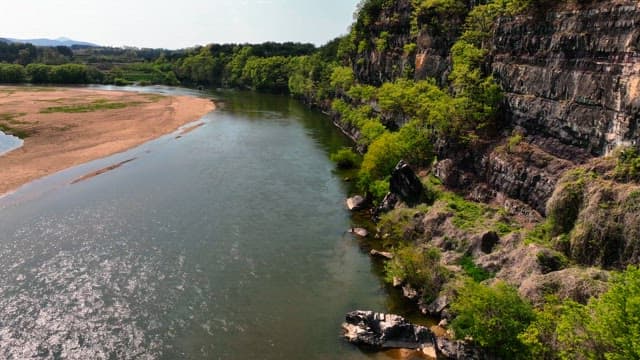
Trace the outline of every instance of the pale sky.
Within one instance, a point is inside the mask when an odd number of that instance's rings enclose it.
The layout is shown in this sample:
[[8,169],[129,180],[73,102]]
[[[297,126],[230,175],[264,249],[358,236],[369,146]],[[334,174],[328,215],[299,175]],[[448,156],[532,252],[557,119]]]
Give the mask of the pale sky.
[[20,0],[16,1],[3,1],[0,25],[0,37],[21,38],[50,38],[65,37],[107,46],[132,46],[175,49],[211,43],[259,43],[267,41],[285,41],[308,42],[320,45],[346,32],[351,23],[358,0],[138,0]]

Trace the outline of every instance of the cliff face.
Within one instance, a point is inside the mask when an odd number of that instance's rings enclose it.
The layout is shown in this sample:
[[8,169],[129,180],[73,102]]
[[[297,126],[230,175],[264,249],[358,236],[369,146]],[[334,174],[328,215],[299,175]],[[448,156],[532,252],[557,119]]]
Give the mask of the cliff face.
[[411,53],[404,50],[405,46],[411,42],[410,28],[412,8],[410,0],[400,0],[394,2],[391,7],[383,9],[373,23],[367,26],[367,32],[374,35],[374,38],[361,39],[359,47],[361,47],[353,60],[354,73],[359,82],[367,84],[380,85],[386,81],[391,81],[402,76],[407,71],[411,71]]
[[[548,6],[538,5],[523,15],[499,19],[495,27],[485,68],[492,72],[504,91],[505,99],[502,113],[505,129],[519,129],[532,153],[512,153],[499,151],[505,140],[497,138],[494,146],[463,160],[468,165],[459,162],[460,154],[439,153],[438,158],[452,158],[459,168],[474,167],[473,182],[487,184],[491,189],[527,203],[542,213],[563,171],[609,151],[619,145],[635,145],[640,135],[638,124],[640,116],[640,3],[634,0],[550,2]],[[376,34],[388,33],[388,45],[385,51],[372,50],[367,53],[360,53],[355,61],[356,76],[360,82],[375,85],[407,75],[416,79],[434,78],[446,86],[450,65],[449,50],[462,31],[464,18],[475,2],[465,1],[466,9],[443,16],[429,11],[417,13],[417,30],[412,28],[411,21],[416,12],[409,1],[400,0],[392,7],[382,11],[374,26]],[[410,54],[402,51],[413,42],[416,46]],[[462,187],[468,187],[470,173],[466,175]],[[412,64],[413,75],[406,73],[408,64]]]
[[594,155],[600,155],[620,144],[635,144],[639,136],[638,122],[640,114],[640,35],[640,5],[636,0],[610,0],[578,5],[565,3],[554,7],[548,11],[499,20],[494,34],[491,69],[505,92],[507,109],[506,113],[512,125],[519,125],[533,133],[557,139],[566,144],[579,147]]

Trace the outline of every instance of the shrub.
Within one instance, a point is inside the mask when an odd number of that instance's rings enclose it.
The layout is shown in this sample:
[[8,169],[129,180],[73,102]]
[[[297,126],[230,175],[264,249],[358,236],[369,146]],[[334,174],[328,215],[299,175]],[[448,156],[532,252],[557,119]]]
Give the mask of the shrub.
[[536,318],[519,337],[528,348],[532,358],[557,359],[598,359],[619,360],[640,358],[640,268],[631,265],[627,270],[613,276],[611,288],[599,298],[592,298],[586,306],[570,301],[561,303],[552,298],[540,311],[536,312]]
[[640,155],[637,149],[633,147],[625,149],[621,151],[618,157],[618,161],[616,167],[614,171],[614,176],[617,180],[629,182],[630,181],[640,181]]
[[561,180],[552,197],[547,204],[547,214],[551,229],[551,236],[555,236],[566,233],[572,230],[575,224],[584,200],[584,193],[588,175],[583,169],[577,169],[567,173]]
[[358,155],[349,148],[342,148],[335,153],[330,156],[331,160],[335,162],[340,169],[351,169],[357,166],[359,159]]
[[516,290],[503,282],[499,282],[492,287],[468,281],[464,285],[451,305],[451,309],[456,316],[450,325],[455,333],[455,337],[459,339],[472,338],[474,342],[485,349],[490,353],[509,359],[523,357],[525,348],[517,335],[524,331],[534,318],[533,308],[529,303],[520,298]]
[[439,250],[435,248],[424,249],[409,245],[399,248],[394,251],[394,258],[385,264],[385,279],[389,282],[393,282],[394,278],[402,279],[416,289],[420,291],[424,301],[429,302],[434,300],[449,276],[448,271],[440,263],[441,254]]

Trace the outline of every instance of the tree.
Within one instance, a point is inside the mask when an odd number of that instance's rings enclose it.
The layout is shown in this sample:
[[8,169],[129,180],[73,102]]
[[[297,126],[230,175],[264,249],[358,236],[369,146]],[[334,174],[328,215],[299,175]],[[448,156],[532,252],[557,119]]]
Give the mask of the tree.
[[280,56],[265,58],[252,57],[247,60],[242,73],[242,78],[243,82],[255,90],[272,92],[277,93],[287,93],[289,86],[289,78],[288,59]]
[[510,359],[517,358],[525,358],[525,347],[518,337],[534,319],[534,314],[532,306],[520,297],[514,288],[500,281],[492,287],[468,280],[460,290],[455,300],[451,305],[451,309],[456,316],[450,325],[455,333],[456,338],[461,339],[469,338],[492,354]]
[[26,79],[26,73],[25,69],[22,65],[12,64],[0,64],[0,83],[23,83]]
[[615,275],[610,289],[598,299],[592,300],[589,305],[595,316],[591,326],[604,346],[606,360],[613,360],[640,359],[640,267],[630,266],[625,272]]

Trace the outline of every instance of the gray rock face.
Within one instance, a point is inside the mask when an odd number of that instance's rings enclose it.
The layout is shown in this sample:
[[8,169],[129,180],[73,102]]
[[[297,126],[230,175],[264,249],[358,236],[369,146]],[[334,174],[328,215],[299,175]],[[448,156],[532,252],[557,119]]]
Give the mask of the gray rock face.
[[390,189],[391,193],[395,194],[403,201],[410,205],[414,205],[419,202],[423,192],[423,187],[421,182],[412,169],[405,162],[401,160],[392,172],[390,182]]
[[492,57],[492,70],[504,90],[512,123],[519,125],[535,133],[558,139],[563,143],[586,149],[593,154],[599,155],[619,144],[635,142],[640,134],[637,125],[640,108],[640,36],[637,25],[640,21],[640,6],[636,0],[573,2],[552,2],[551,8],[543,13],[500,19],[494,34]]
[[498,147],[487,155],[481,160],[483,169],[479,172],[481,176],[491,188],[503,193],[509,197],[521,200],[531,206],[540,213],[544,214],[546,210],[546,203],[551,196],[559,179],[564,172],[576,164],[572,162],[558,158],[533,145],[524,143],[512,151],[507,151],[503,148]]
[[433,335],[430,330],[425,327],[412,324],[408,322],[402,317],[397,315],[378,313],[371,311],[358,311],[349,312],[346,316],[346,321],[342,326],[345,332],[344,336],[350,343],[375,349],[399,348],[414,349],[420,349],[434,346],[434,342]]
[[451,340],[445,337],[438,337],[436,340],[436,349],[440,357],[453,360],[473,360],[490,359],[477,348],[466,342]]

